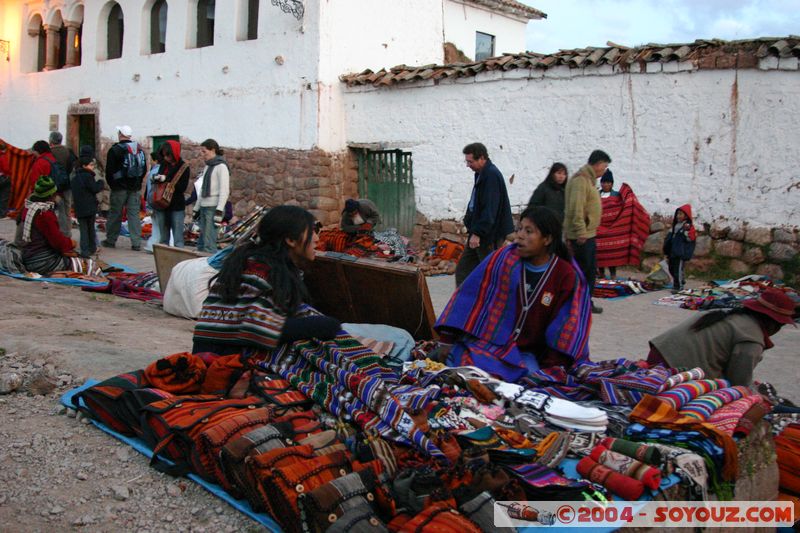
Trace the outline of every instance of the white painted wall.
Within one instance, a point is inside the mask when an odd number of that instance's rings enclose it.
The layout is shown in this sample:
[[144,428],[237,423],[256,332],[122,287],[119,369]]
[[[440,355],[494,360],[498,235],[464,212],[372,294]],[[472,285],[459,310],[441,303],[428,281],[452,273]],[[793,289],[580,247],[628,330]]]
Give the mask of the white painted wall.
[[[345,95],[348,143],[383,142],[388,148],[399,147],[413,151],[417,209],[432,220],[462,217],[472,186],[472,174],[463,164],[462,147],[471,141],[485,142],[491,157],[507,178],[517,175],[509,190],[512,204],[525,204],[553,161],[562,161],[575,173],[595,147],[609,152],[617,185],[628,182],[651,213],[671,213],[679,205],[691,201],[699,222],[725,218],[761,226],[800,225],[800,176],[798,169],[797,124],[800,120],[800,78],[796,57],[781,64],[786,70],[707,70],[643,74],[614,74],[610,66],[576,71],[564,67],[543,71],[492,72],[473,78],[382,89],[352,88]],[[776,68],[779,60],[768,57],[761,66]],[[672,63],[665,68],[678,71],[679,65]]]
[[401,64],[417,66],[443,62],[443,54],[441,0],[320,0],[319,113],[319,146],[328,151],[342,150],[347,146],[344,133],[345,113],[342,101],[342,85],[338,78],[343,74],[362,71],[368,68],[375,71]]
[[495,55],[500,55],[504,53],[516,53],[525,51],[525,33],[528,21],[522,18],[517,18],[456,0],[443,0],[444,38],[446,42],[451,42],[467,56],[474,59],[476,50],[476,32],[488,33],[495,36]]

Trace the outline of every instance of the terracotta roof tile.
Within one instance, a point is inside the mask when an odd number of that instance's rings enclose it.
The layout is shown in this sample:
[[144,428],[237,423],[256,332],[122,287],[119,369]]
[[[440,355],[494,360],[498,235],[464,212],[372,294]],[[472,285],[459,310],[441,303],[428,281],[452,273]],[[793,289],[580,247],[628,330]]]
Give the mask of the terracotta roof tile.
[[512,15],[520,16],[529,19],[540,19],[547,18],[546,13],[532,7],[524,4],[515,0],[461,0],[466,3],[470,3],[480,5],[494,11],[500,12]]
[[[609,42],[607,47],[564,50],[551,54],[528,52],[516,54],[506,54],[477,62],[415,67],[401,65],[391,68],[388,72],[384,69],[376,73],[368,69],[360,73],[343,75],[340,79],[349,86],[367,85],[384,86],[419,80],[466,77],[474,76],[484,71],[522,69],[546,69],[562,65],[572,68],[581,68],[606,64],[626,69],[633,63],[692,61],[697,68],[730,68],[735,65],[741,68],[755,68],[758,64],[757,59],[769,56],[782,57],[800,57],[800,36],[793,35],[785,38],[765,38],[735,41],[709,40],[698,40],[693,43],[651,44],[630,48]],[[512,0],[494,0],[502,4]]]

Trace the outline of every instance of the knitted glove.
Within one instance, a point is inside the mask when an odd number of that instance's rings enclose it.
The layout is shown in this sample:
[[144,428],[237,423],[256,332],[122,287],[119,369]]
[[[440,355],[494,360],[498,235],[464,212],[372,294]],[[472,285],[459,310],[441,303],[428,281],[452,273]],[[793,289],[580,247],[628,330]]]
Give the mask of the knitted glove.
[[286,320],[279,341],[280,344],[289,343],[303,339],[316,338],[322,340],[329,340],[334,338],[341,328],[341,324],[337,319],[323,315],[316,315],[307,317],[291,318]]

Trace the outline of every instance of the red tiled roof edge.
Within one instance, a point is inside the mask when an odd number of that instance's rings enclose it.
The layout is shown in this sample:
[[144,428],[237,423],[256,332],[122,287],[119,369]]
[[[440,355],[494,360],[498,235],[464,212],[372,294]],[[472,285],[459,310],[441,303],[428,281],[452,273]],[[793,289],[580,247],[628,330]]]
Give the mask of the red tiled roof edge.
[[547,14],[537,9],[522,3],[515,0],[459,0],[466,3],[477,4],[492,10],[517,16],[521,16],[530,19],[542,19],[547,18]]
[[639,63],[642,72],[646,70],[646,64],[655,62],[666,63],[675,61],[682,62],[691,61],[697,69],[758,68],[760,59],[770,56],[779,58],[800,57],[800,36],[792,35],[787,37],[769,37],[734,41],[712,40],[697,40],[693,43],[661,44],[649,44],[631,48],[609,42],[607,47],[564,50],[551,54],[542,54],[531,52],[503,55],[476,62],[414,67],[403,65],[378,71],[366,70],[360,73],[346,74],[339,78],[349,86],[372,85],[385,87],[398,84],[428,79],[432,70],[436,73],[434,78],[454,78],[474,76],[481,72],[496,70],[529,69],[546,69],[562,65],[572,68],[580,68],[604,65],[611,65],[627,71],[633,63]]

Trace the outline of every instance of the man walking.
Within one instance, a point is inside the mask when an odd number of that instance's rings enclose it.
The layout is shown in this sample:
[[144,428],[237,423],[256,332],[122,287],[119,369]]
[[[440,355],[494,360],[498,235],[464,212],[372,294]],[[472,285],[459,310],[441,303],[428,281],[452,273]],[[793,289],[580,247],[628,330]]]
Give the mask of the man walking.
[[480,263],[483,259],[502,245],[506,237],[514,230],[509,199],[503,175],[489,158],[487,149],[482,143],[473,143],[464,147],[465,164],[474,172],[474,184],[464,221],[468,234],[466,247],[460,258],[455,271],[456,285],[459,286]]
[[[68,148],[62,144],[63,140],[63,135],[57,131],[51,131],[49,137],[49,143],[52,154],[56,162],[60,164],[65,171],[67,176],[71,176],[77,159],[74,153]],[[72,224],[70,213],[72,206],[72,194],[68,182],[58,189],[62,200],[56,204],[56,213],[60,230],[66,237],[71,238],[72,230]]]
[[[591,153],[587,163],[568,181],[566,189],[565,226],[565,235],[571,250],[585,277],[590,291],[593,289],[597,273],[596,250],[596,232],[601,220],[602,206],[599,193],[596,187],[597,179],[604,175],[611,161],[610,155],[601,150],[596,150]],[[592,313],[602,313],[601,308],[592,303]]]
[[109,149],[106,162],[106,179],[111,190],[110,197],[110,204],[106,229],[106,238],[101,244],[106,247],[114,248],[120,232],[123,208],[127,209],[128,228],[130,236],[132,250],[137,251],[141,249],[141,221],[139,217],[141,202],[141,191],[142,181],[147,171],[145,152],[139,144],[132,140],[132,130],[130,126],[125,125],[117,127],[118,137],[118,142]]

